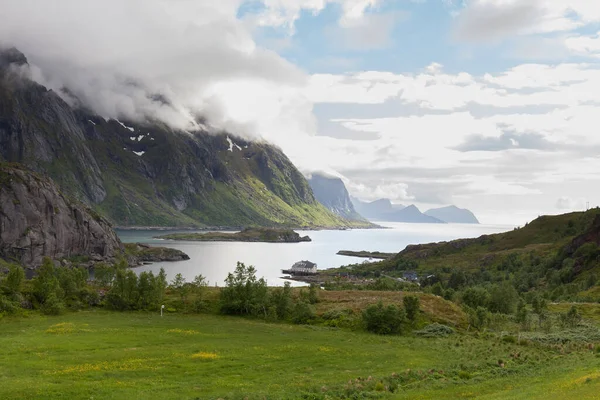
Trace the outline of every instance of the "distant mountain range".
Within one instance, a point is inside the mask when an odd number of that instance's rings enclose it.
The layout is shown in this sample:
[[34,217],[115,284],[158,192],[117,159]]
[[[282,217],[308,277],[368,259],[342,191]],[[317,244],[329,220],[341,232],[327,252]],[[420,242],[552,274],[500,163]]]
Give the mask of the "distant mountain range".
[[359,214],[372,221],[406,222],[407,223],[459,223],[478,224],[479,222],[472,212],[468,210],[459,208],[455,206],[451,206],[429,210],[423,213],[414,205],[407,206],[392,204],[389,199],[381,199],[371,202],[365,202],[353,197],[351,199],[355,209]]
[[438,219],[448,223],[456,223],[475,224],[479,224],[479,222],[475,215],[471,211],[467,209],[462,209],[452,205],[446,207],[428,210],[424,214]]
[[333,177],[320,173],[313,173],[307,179],[317,201],[335,214],[347,220],[354,221],[380,221],[414,223],[459,223],[478,224],[479,222],[471,211],[453,206],[431,209],[423,213],[414,205],[406,206],[392,203],[389,199],[381,199],[371,202],[365,202],[350,196],[344,183],[339,177]]

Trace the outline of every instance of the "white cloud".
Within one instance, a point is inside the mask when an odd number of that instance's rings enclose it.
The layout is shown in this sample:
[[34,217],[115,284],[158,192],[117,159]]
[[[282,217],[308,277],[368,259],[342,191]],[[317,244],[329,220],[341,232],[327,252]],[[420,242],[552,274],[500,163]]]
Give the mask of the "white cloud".
[[583,55],[587,55],[596,57],[600,57],[600,31],[596,35],[592,35],[588,36],[583,35],[573,36],[565,39],[564,43],[566,48],[577,54]]
[[556,208],[560,210],[567,210],[572,211],[576,210],[578,211],[585,210],[586,206],[586,199],[574,199],[567,196],[563,196],[558,199],[556,203]]
[[[195,113],[202,113],[214,124],[226,127],[233,125],[226,100],[212,90],[213,86],[239,80],[261,82],[266,82],[266,86],[280,85],[286,87],[302,85],[306,77],[299,69],[273,52],[256,47],[249,30],[236,16],[240,0],[225,0],[214,2],[151,0],[130,0],[125,2],[114,0],[65,0],[58,3],[29,0],[18,1],[0,0],[0,14],[4,17],[0,28],[0,36],[5,43],[18,46],[40,70],[38,77],[46,85],[56,90],[66,87],[88,106],[105,117],[140,119],[148,116],[160,119],[178,128],[192,128]],[[170,104],[155,100],[157,93],[167,100]],[[252,93],[238,91],[239,96],[250,98]],[[262,119],[260,115],[256,116],[252,123]]]
[[295,31],[295,23],[300,17],[302,11],[307,11],[317,15],[329,4],[338,4],[342,9],[342,14],[340,18],[340,26],[351,26],[363,17],[365,13],[368,9],[376,7],[382,0],[257,0],[262,4],[263,9],[256,13],[246,17],[259,26],[284,28],[292,35]]
[[466,2],[466,6],[457,17],[455,34],[459,39],[475,41],[495,40],[513,36],[555,32],[567,32],[594,23],[600,22],[600,7],[597,2],[588,0],[471,0]]

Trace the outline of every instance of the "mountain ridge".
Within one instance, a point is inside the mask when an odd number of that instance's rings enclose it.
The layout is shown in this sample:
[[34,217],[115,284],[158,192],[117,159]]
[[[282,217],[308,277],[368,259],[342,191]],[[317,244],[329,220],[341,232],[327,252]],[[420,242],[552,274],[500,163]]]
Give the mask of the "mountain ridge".
[[333,214],[318,202],[304,177],[279,148],[260,141],[247,141],[227,132],[211,133],[206,131],[188,132],[176,131],[161,123],[106,119],[82,109],[73,108],[54,92],[14,71],[14,61],[23,68],[27,59],[16,49],[0,53],[0,109],[0,160],[22,163],[33,170],[48,175],[69,195],[85,203],[120,227],[135,226],[170,226],[187,227],[228,226],[349,227],[355,224]]

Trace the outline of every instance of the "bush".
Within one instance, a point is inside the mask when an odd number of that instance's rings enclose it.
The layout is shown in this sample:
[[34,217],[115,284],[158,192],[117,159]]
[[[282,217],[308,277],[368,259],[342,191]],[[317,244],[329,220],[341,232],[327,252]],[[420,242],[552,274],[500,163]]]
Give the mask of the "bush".
[[47,298],[40,308],[42,313],[48,315],[57,315],[61,314],[64,310],[64,305],[59,299],[53,291]]
[[295,306],[292,313],[292,321],[297,324],[307,324],[311,322],[316,316],[315,310],[310,304],[303,302],[298,302]]
[[465,289],[461,296],[462,303],[474,309],[478,307],[487,307],[489,302],[490,295],[486,289],[482,287],[470,287]]
[[421,330],[413,332],[418,336],[427,337],[445,337],[454,334],[455,330],[452,328],[438,323],[434,323],[427,326]]
[[376,305],[371,305],[364,310],[362,316],[366,329],[371,332],[379,334],[391,334],[400,333],[402,324],[406,318],[406,313],[401,309],[394,305],[388,305],[386,308],[381,301]]
[[415,322],[420,308],[420,301],[418,297],[414,296],[405,296],[403,299],[403,303],[405,311],[407,317],[411,322]]

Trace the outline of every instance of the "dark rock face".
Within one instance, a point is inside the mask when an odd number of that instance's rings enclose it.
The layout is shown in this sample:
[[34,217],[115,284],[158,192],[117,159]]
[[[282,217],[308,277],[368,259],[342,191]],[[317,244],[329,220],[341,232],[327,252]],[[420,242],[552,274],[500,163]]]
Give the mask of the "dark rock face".
[[14,165],[0,164],[0,258],[17,261],[26,266],[39,266],[44,256],[59,259],[77,255],[89,256],[93,261],[112,261],[122,250],[122,245],[116,234],[112,229],[108,221],[83,205],[71,201],[63,195],[52,181]]
[[313,174],[308,181],[312,189],[316,199],[327,208],[334,213],[346,219],[364,221],[365,219],[355,209],[348,192],[342,180],[334,177],[328,177],[318,174]]

